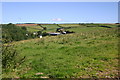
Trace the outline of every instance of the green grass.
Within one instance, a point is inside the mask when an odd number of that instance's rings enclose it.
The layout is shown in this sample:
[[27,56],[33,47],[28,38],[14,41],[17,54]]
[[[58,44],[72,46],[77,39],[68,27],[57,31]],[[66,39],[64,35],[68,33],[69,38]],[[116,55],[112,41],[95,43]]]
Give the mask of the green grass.
[[42,28],[38,26],[26,26],[27,30],[27,31],[32,32],[36,32],[40,30],[42,30]]
[[[67,30],[71,30],[76,32],[77,30],[78,33],[81,32],[94,30],[97,29],[95,30],[100,30],[97,28],[101,28],[105,29],[107,28],[100,27],[98,26],[102,26],[105,25],[103,26],[115,27],[118,25],[116,24],[87,24],[83,25],[75,24],[59,24],[60,26],[67,27],[78,27],[76,28],[67,29]],[[60,27],[55,24],[49,24],[47,25],[42,25],[42,26],[47,28],[48,29],[43,32],[55,32],[57,28],[58,28]],[[40,30],[41,30],[43,29],[39,26],[26,26],[28,31],[31,32],[36,32]],[[95,26],[97,27],[92,27],[88,28],[90,27],[86,28],[88,26]]]
[[[69,29],[70,31],[74,31],[77,33],[71,34],[62,35],[56,36],[48,36],[41,39],[34,39],[23,42],[17,42],[16,47],[16,49],[20,51],[22,55],[20,56],[27,56],[25,63],[21,65],[22,66],[18,68],[14,71],[7,74],[9,74],[13,73],[14,74],[13,76],[5,74],[3,74],[3,77],[13,77],[32,78],[38,78],[42,77],[53,78],[91,78],[93,77],[98,78],[115,77],[117,76],[118,64],[118,47],[117,45],[118,41],[117,36],[118,38],[117,31],[117,27],[110,28],[94,27],[89,27],[83,26],[76,24],[73,25],[78,27]],[[47,28],[52,30],[48,30],[50,31],[54,30],[56,27],[56,25],[47,25]],[[42,74],[36,75],[36,73],[44,73]],[[63,25],[66,26],[68,25]]]

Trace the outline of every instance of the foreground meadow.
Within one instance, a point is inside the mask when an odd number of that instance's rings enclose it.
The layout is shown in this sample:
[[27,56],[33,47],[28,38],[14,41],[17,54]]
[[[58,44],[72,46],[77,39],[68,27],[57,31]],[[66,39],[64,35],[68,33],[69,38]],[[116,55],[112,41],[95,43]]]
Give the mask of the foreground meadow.
[[[112,27],[113,28],[97,27],[87,27],[87,25],[71,25],[77,27],[69,29],[70,30],[76,32],[72,34],[61,35],[55,36],[47,36],[42,38],[38,38],[27,40],[26,40],[10,43],[15,45],[15,49],[20,53],[19,57],[24,56],[26,56],[25,62],[15,69],[9,70],[3,74],[4,79],[5,78],[12,78],[10,77],[17,78],[113,78],[118,77],[118,31],[118,27],[113,25],[108,25]],[[61,25],[65,27],[67,26],[65,25]],[[98,25],[93,25],[96,26]]]

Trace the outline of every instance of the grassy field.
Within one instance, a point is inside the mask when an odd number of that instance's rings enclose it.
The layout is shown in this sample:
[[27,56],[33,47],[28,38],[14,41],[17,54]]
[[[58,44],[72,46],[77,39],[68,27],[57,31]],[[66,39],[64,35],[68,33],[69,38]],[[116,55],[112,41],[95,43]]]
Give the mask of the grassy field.
[[[104,25],[102,24],[89,24],[97,27],[85,27],[89,25],[69,24],[60,24],[61,26],[68,27],[76,27],[74,28],[67,29],[76,33],[63,35],[55,36],[47,36],[40,39],[39,38],[14,42],[11,44],[15,44],[15,48],[21,53],[21,56],[26,56],[26,60],[25,61],[21,66],[16,69],[9,72],[3,74],[3,77],[9,78],[13,77],[28,78],[114,78],[118,76],[118,29],[117,25],[107,24],[106,25],[111,27],[113,28],[106,28],[97,26],[100,25]],[[47,28],[46,32],[55,32],[56,28],[59,26],[55,25],[42,25]],[[27,27],[29,31],[34,32],[35,30],[36,32],[38,27],[33,26],[35,27]],[[37,28],[35,29],[32,28]]]

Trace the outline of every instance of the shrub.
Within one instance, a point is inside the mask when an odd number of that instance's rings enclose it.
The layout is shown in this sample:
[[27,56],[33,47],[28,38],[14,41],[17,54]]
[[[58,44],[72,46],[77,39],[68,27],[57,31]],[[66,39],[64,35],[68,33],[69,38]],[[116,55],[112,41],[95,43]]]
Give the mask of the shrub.
[[26,31],[27,31],[27,28],[24,26],[21,28]]
[[24,27],[22,28],[10,23],[11,24],[6,24],[2,25],[2,38],[3,38],[2,42],[4,43],[8,43],[9,42],[22,40],[27,39],[26,33],[27,33],[26,29]]
[[5,72],[9,70],[15,69],[15,68],[20,66],[18,65],[21,65],[25,60],[25,56],[23,57],[20,56],[19,52],[15,49],[14,45],[2,45],[2,66],[3,70],[2,68],[3,72]]
[[50,35],[48,33],[44,32],[43,31],[42,36],[45,36]]

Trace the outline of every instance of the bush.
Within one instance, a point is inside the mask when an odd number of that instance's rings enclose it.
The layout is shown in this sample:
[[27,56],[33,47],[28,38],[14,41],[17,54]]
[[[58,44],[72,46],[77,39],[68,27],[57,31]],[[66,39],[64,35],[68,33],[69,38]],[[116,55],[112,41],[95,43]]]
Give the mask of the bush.
[[22,27],[22,28],[10,23],[11,24],[6,24],[2,25],[2,40],[3,38],[2,42],[4,43],[8,43],[9,42],[22,40],[27,39],[26,33],[29,33],[27,32],[25,27]]
[[21,58],[21,57],[18,51],[15,49],[14,45],[2,45],[2,68],[3,72],[5,72],[9,70],[15,69],[15,68],[20,66],[18,65],[21,65],[25,60],[25,56]]
[[27,31],[27,28],[24,26],[21,28],[26,31]]
[[50,35],[48,33],[44,32],[43,31],[42,36],[45,36]]

